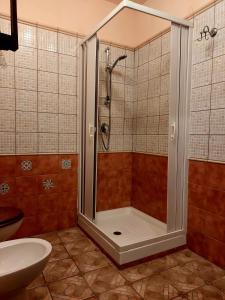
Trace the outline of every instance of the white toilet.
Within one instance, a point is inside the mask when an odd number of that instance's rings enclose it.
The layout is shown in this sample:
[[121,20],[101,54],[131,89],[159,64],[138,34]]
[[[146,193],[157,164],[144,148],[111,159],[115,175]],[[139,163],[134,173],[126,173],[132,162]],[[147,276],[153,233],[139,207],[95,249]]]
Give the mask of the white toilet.
[[[17,239],[9,241],[0,242],[0,299],[9,300],[23,300],[27,299],[26,290],[25,288],[42,272],[49,258],[52,248],[51,244],[45,240],[33,238],[25,238],[21,239]],[[13,235],[21,224],[24,215],[16,210],[9,212],[7,210],[3,221],[3,208],[0,208],[0,240],[6,239]],[[18,217],[19,213],[21,217]]]

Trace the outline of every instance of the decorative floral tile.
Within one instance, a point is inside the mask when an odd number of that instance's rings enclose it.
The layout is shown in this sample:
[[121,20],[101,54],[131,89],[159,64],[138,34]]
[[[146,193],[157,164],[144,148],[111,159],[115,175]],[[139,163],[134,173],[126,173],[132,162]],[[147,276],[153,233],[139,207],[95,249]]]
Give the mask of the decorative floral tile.
[[91,288],[96,294],[99,294],[112,289],[125,285],[126,281],[120,274],[116,269],[111,266],[109,266],[93,271],[89,272],[84,275],[84,277]]
[[0,186],[0,194],[3,195],[7,194],[10,190],[10,187],[8,183],[1,183]]
[[100,294],[99,299],[100,300],[132,300],[141,299],[139,295],[129,286],[122,286],[117,288],[106,292],[102,294]]
[[64,159],[61,161],[61,165],[62,169],[71,169],[72,165],[72,161],[69,159]]
[[64,260],[59,260],[51,262],[48,263],[43,272],[46,282],[52,282],[66,278],[72,276],[76,275],[80,272],[79,271],[72,259],[62,259]]
[[75,276],[65,279],[49,284],[49,288],[53,299],[58,299],[56,300],[63,299],[61,300],[85,299],[93,296],[93,292],[91,290],[88,286],[85,280],[80,276]]
[[58,236],[59,236],[63,243],[67,243],[79,240],[84,238],[85,237],[86,237],[84,233],[77,227],[73,227],[75,228],[68,229],[61,231],[58,232]]
[[108,265],[108,261],[104,255],[99,251],[90,251],[92,252],[87,252],[73,257],[74,260],[76,264],[80,270],[81,271],[85,273],[86,272],[92,271],[106,266]]
[[28,171],[32,170],[32,161],[28,160],[25,160],[21,161],[21,169],[24,171]]
[[57,245],[53,245],[53,247],[51,255],[49,260],[50,262],[53,261],[62,259],[69,258],[69,255],[65,248],[62,244],[55,244]]
[[95,245],[92,241],[87,238],[83,238],[79,240],[79,243],[73,242],[68,243],[64,244],[65,247],[70,255],[73,256],[79,255],[83,253],[91,251],[96,250],[97,247]]
[[161,300],[166,299],[172,299],[177,296],[178,296],[178,292],[176,288],[173,287],[169,281],[159,275],[154,275],[152,276],[141,280],[136,282],[132,285],[134,289],[139,293],[142,298],[147,299],[157,299]]
[[53,189],[55,186],[54,181],[50,178],[43,180],[42,184],[44,189],[47,190]]
[[203,285],[204,285],[204,281],[199,277],[195,274],[186,268],[182,266],[177,266],[161,273],[161,276],[165,279],[166,279],[179,291],[183,293],[186,293]]

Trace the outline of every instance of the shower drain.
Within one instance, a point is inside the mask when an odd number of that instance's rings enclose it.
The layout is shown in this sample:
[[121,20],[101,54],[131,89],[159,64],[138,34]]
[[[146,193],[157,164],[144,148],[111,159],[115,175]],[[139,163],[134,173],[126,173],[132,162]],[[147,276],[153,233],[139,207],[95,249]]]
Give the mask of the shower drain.
[[119,231],[114,231],[113,234],[116,235],[120,235],[123,234]]

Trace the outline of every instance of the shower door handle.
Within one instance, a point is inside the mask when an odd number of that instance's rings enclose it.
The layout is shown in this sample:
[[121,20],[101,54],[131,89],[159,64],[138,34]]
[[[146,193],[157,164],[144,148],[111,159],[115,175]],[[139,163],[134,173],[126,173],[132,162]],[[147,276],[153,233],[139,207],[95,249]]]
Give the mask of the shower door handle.
[[89,137],[91,140],[94,136],[95,132],[95,127],[91,124],[89,124]]
[[171,126],[171,130],[170,139],[172,141],[174,141],[176,136],[176,124],[174,121],[172,124],[171,122],[170,128]]

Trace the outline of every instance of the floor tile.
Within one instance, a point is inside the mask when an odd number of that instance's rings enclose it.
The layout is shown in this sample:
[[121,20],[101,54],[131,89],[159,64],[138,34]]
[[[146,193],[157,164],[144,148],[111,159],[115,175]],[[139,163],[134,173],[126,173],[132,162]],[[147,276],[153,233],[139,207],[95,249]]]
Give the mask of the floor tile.
[[87,238],[83,238],[79,240],[79,243],[73,242],[67,243],[64,245],[66,248],[68,252],[71,256],[74,256],[82,254],[85,252],[87,252],[92,251],[97,249],[97,248],[93,242]]
[[43,286],[46,284],[44,278],[42,274],[41,274],[26,288],[29,289],[38,287]]
[[193,299],[210,300],[223,300],[225,299],[225,295],[220,291],[214,287],[212,286],[205,286],[203,287],[202,287],[193,291],[191,291],[187,296],[189,297],[186,299]]
[[144,264],[139,264],[139,265],[127,268],[121,271],[120,271],[123,276],[129,281],[131,282],[136,281],[149,276],[152,275],[153,275],[153,270],[149,267],[148,263],[142,263]]
[[58,232],[58,236],[59,236],[63,243],[68,243],[73,241],[77,241],[86,237],[84,233],[77,227],[73,227],[75,228],[72,228],[64,230]]
[[204,285],[204,281],[199,277],[189,270],[182,266],[177,266],[161,273],[161,274],[165,279],[169,280],[172,285],[179,291],[183,293],[186,293],[203,285]]
[[99,294],[126,284],[126,281],[120,274],[116,269],[111,266],[109,266],[93,271],[89,272],[84,275],[84,277],[89,285],[95,293]]
[[50,257],[49,262],[62,259],[69,258],[69,255],[65,248],[62,244],[55,244],[57,245],[53,245],[52,253],[51,253]]
[[39,287],[32,289],[28,290],[28,294],[29,300],[52,300],[51,296],[47,287]]
[[169,281],[159,275],[153,275],[153,276],[143,279],[132,284],[133,288],[137,291],[140,296],[145,299],[158,300],[166,300],[172,299],[177,296],[178,296],[178,291],[171,285]]
[[225,276],[212,282],[212,286],[213,285],[220,290],[225,294]]
[[208,284],[215,280],[220,278],[225,275],[225,271],[224,270],[209,262],[205,260],[201,260],[203,261],[195,261],[185,264],[185,268],[189,269],[191,271],[196,275],[203,279]]
[[58,235],[57,236],[57,232],[52,232],[48,233],[42,234],[34,237],[39,238],[49,241],[52,245],[54,245],[60,243],[61,243],[61,241]]
[[139,295],[129,286],[122,286],[115,289],[111,290],[99,295],[99,300],[136,300],[141,299]]
[[155,259],[149,262],[148,264],[149,268],[151,268],[152,269],[154,273],[158,273],[173,267],[177,266],[178,264],[177,260],[172,256],[167,256],[157,259]]
[[170,268],[174,267],[178,265],[178,262],[171,256],[165,256],[165,257],[153,260],[149,262],[125,269],[121,271],[121,273],[127,280],[131,282],[139,280],[157,273],[159,273]]
[[64,260],[59,260],[51,262],[48,263],[43,272],[46,282],[52,282],[72,276],[76,275],[80,272],[79,271],[72,259],[62,259]]
[[74,260],[81,272],[87,272],[98,269],[104,267],[108,265],[108,261],[101,251],[92,251],[91,252],[87,252],[73,257]]
[[202,259],[202,258],[188,249],[184,249],[184,250],[179,251],[172,254],[170,255],[173,257],[178,261],[178,263],[182,265],[192,261]]
[[91,290],[88,286],[85,280],[80,276],[76,276],[65,279],[52,283],[49,284],[49,289],[54,300],[56,299],[59,300],[64,299],[62,300],[68,299],[66,300],[83,299],[89,298],[95,295],[93,293]]

